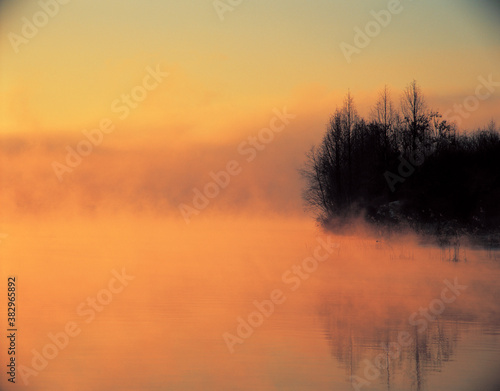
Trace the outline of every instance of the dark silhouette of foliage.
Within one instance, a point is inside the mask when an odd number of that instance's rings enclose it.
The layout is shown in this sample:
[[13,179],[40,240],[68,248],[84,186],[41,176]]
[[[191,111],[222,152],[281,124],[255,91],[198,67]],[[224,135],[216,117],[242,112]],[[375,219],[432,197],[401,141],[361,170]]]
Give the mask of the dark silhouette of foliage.
[[336,109],[329,121],[326,132],[320,144],[309,151],[305,165],[301,172],[307,182],[303,196],[307,206],[316,212],[319,221],[326,225],[363,214],[368,221],[388,226],[408,225],[416,230],[437,233],[446,231],[475,233],[490,232],[500,227],[500,139],[495,123],[474,132],[458,134],[455,125],[444,120],[438,112],[429,110],[418,84],[414,80],[403,92],[399,111],[394,108],[388,87],[384,88],[372,110],[370,121],[366,121],[358,115],[352,95],[348,93],[341,107]]

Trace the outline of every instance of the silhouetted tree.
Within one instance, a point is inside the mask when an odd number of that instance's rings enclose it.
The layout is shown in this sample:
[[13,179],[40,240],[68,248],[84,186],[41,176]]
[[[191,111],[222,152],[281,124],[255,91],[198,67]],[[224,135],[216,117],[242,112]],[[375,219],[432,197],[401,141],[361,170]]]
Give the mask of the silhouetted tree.
[[[386,85],[379,95],[379,97],[374,107],[372,108],[371,115],[375,123],[382,128],[382,132],[384,151],[387,152],[392,148],[397,148],[397,143],[393,136],[394,130],[394,126],[396,122],[396,115],[390,95],[390,91],[387,85]],[[388,157],[384,156],[386,163]]]
[[[405,89],[401,98],[401,112],[396,112],[391,101],[389,89],[385,86],[371,111],[371,122],[367,123],[357,112],[350,91],[346,96],[341,108],[337,108],[331,117],[321,144],[311,149],[302,172],[307,182],[303,195],[308,207],[316,211],[320,220],[325,223],[336,217],[349,217],[362,210],[371,221],[383,223],[407,220],[416,229],[435,224],[437,230],[456,230],[458,226],[468,230],[485,230],[500,227],[500,156],[500,138],[494,122],[472,133],[457,134],[456,126],[444,120],[439,112],[428,110],[419,86],[414,80]],[[386,174],[389,170],[405,177],[399,177],[398,189],[388,186]],[[418,153],[422,156],[418,162],[414,158]],[[401,173],[403,163],[408,171]],[[427,154],[423,155],[419,148],[426,150]]]

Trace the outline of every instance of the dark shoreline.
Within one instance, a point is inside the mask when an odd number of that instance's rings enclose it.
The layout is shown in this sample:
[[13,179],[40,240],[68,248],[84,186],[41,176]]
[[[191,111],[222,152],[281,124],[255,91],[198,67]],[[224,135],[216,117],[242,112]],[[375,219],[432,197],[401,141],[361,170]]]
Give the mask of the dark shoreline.
[[[417,222],[413,219],[406,219],[401,217],[396,221],[391,221],[376,219],[372,216],[360,215],[350,217],[345,217],[341,218],[337,217],[327,220],[319,221],[319,225],[326,231],[339,235],[348,235],[362,232],[375,239],[396,239],[400,236],[409,235],[415,235],[418,239],[419,245],[431,245],[445,248],[456,245],[471,248],[479,248],[495,250],[500,250],[500,229],[496,228],[485,229],[446,222]],[[359,228],[361,223],[366,227]]]

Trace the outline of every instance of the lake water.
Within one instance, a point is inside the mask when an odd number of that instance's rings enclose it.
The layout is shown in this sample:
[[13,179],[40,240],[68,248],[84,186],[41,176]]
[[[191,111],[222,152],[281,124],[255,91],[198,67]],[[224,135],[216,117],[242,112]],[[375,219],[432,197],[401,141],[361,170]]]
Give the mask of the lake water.
[[[0,244],[2,281],[12,274],[17,277],[17,363],[16,386],[10,385],[4,372],[0,389],[73,390],[385,390],[495,391],[500,389],[500,252],[461,247],[458,262],[449,262],[447,250],[417,244],[413,238],[405,237],[389,242],[362,236],[326,236],[309,221],[297,219],[224,218],[200,219],[187,226],[184,222],[158,218],[114,217],[23,220],[4,222],[0,228],[7,235]],[[6,345],[2,344],[2,365],[7,362]],[[4,310],[1,324],[6,325]]]

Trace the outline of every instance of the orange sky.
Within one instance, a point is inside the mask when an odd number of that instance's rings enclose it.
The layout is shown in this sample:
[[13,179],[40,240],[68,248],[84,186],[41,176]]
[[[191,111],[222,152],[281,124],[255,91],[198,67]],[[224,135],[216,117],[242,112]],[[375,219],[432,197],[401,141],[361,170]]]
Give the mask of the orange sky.
[[[375,18],[370,12],[388,10],[388,1],[305,1],[245,2],[219,16],[212,1],[151,1],[146,3],[130,0],[105,2],[68,0],[66,4],[55,3],[52,14],[31,38],[20,41],[26,20],[44,22],[42,6],[37,2],[20,6],[2,6],[0,51],[2,60],[0,91],[0,124],[2,133],[25,131],[74,133],[95,125],[104,117],[116,116],[111,107],[112,102],[142,82],[146,67],[159,65],[170,75],[141,102],[119,126],[123,133],[130,130],[132,139],[155,138],[187,142],[225,140],[245,134],[247,126],[256,126],[277,106],[294,105],[301,114],[330,113],[350,87],[362,111],[371,104],[377,90],[386,83],[393,87],[395,101],[402,88],[414,78],[422,85],[430,101],[444,112],[474,93],[479,77],[493,74],[493,80],[499,80],[500,39],[488,1],[418,1],[401,0],[398,11],[360,53],[353,54],[349,64],[339,47],[343,42],[354,45],[355,27],[363,29]],[[497,117],[492,110],[498,106],[500,91],[496,91],[463,124],[478,125]]]
[[[252,203],[260,209],[286,212],[301,210],[300,192],[302,185],[298,171],[309,148],[320,140],[329,116],[350,88],[360,113],[366,116],[384,84],[390,85],[395,104],[403,88],[415,78],[425,91],[429,106],[458,120],[464,128],[486,125],[492,118],[499,121],[500,41],[496,19],[499,10],[492,1],[406,0],[376,1],[245,1],[229,10],[215,1],[148,1],[44,0],[19,5],[0,5],[0,125],[2,166],[11,168],[2,174],[3,203],[28,213],[75,204],[88,211],[103,205],[120,209],[124,203],[136,209],[164,210],[192,200],[194,188],[201,188],[212,179],[209,172],[223,170],[229,160],[237,160],[244,172],[209,206],[239,209]],[[76,148],[84,133],[98,127],[104,118],[114,128],[81,164],[59,182],[53,167],[54,162],[64,164],[68,147]],[[249,166],[239,148],[272,122],[275,111],[287,109],[294,117]],[[459,117],[453,110],[478,92],[486,98]],[[480,78],[491,79],[493,86],[478,88]],[[358,28],[371,34],[360,43]],[[347,58],[342,48],[357,46]]]

